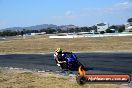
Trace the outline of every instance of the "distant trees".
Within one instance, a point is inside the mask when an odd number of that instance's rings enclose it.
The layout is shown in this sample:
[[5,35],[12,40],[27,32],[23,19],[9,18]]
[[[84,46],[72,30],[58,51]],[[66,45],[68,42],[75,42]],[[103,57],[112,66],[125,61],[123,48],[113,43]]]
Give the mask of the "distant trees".
[[[94,30],[96,33],[97,31],[97,26],[93,25],[95,26],[87,27],[78,27],[74,28],[60,29],[61,28],[55,29],[49,28],[45,28],[38,30],[28,30],[30,29],[26,30],[28,29],[24,29],[20,31],[19,29],[15,31],[8,30],[2,31],[0,32],[0,36],[14,36],[19,35],[23,36],[24,34],[37,33],[46,32],[47,34],[60,33],[71,33],[86,32],[90,32]],[[113,25],[109,27],[105,32],[108,33],[112,33],[116,31],[117,32],[123,32],[125,29],[125,25]],[[130,21],[132,21],[132,19],[127,19]],[[102,33],[100,34],[104,34],[104,32],[100,32]],[[110,29],[112,29],[116,30],[114,31]]]
[[113,31],[112,30],[108,28],[106,31],[106,33],[113,33]]
[[130,18],[126,21],[128,22],[132,22],[132,18]]
[[109,27],[109,29],[113,29],[118,30],[118,26],[117,25],[113,25]]
[[19,29],[15,31],[7,30],[0,32],[0,36],[14,36],[19,35],[23,36],[25,34],[35,33],[46,32],[47,34],[60,33],[71,33],[76,32],[74,33],[81,32],[91,32],[89,31],[94,30],[97,28],[94,26],[90,27],[82,27],[70,28],[64,29],[66,30],[62,29],[58,28],[59,29],[46,28],[45,30],[45,28],[38,30],[31,30],[27,29],[29,30],[25,29],[24,29],[20,31]]
[[17,34],[17,32],[16,31],[6,30],[2,32],[0,32],[0,36],[16,36]]
[[49,28],[44,31],[48,34],[52,34],[56,32],[56,30],[54,29]]
[[118,27],[118,32],[120,33],[124,31],[125,29],[125,25],[121,25],[119,26]]
[[62,30],[61,32],[69,33],[73,33],[74,31],[74,33],[83,32],[91,32],[92,30],[96,30],[98,28],[95,26],[91,26],[93,27],[82,27],[70,28],[66,30],[68,31],[64,30],[66,31]]
[[104,34],[105,32],[104,31],[100,31],[100,34]]
[[121,33],[122,32],[125,30],[125,25],[113,25],[109,27],[106,31],[106,33],[110,33],[117,32]]
[[90,32],[95,29],[91,27],[82,27],[80,28],[81,32]]

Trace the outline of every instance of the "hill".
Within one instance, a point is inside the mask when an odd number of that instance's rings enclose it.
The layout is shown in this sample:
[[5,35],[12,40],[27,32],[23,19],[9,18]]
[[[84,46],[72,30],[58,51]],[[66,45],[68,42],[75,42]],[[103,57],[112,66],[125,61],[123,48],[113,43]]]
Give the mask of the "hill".
[[49,24],[41,24],[43,25],[38,25],[27,27],[15,27],[2,29],[1,31],[8,30],[15,31],[19,31],[17,30],[22,31],[23,29],[30,30],[37,30],[50,28],[55,29],[59,28],[58,27],[57,25]]

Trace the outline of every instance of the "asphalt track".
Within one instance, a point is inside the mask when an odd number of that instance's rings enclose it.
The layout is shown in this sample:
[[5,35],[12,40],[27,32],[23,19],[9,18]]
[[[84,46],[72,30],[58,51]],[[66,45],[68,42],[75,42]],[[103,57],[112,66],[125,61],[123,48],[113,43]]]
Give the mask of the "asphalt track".
[[[132,53],[76,53],[79,60],[87,69],[87,72],[90,73],[122,73],[132,74]],[[11,54],[9,55],[0,55],[0,67],[7,67],[22,68],[37,71],[57,71],[61,70],[57,66],[53,58],[53,54]]]

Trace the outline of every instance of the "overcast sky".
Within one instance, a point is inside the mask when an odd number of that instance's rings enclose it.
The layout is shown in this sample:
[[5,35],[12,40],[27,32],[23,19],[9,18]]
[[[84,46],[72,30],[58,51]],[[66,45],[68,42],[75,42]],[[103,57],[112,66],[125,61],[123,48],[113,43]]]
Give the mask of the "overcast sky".
[[90,26],[94,25],[99,22],[108,22],[110,25],[115,24],[124,24],[127,20],[127,19],[132,17],[132,0],[0,0],[0,29],[11,27],[23,27],[36,25],[43,24],[51,24],[62,25],[73,24],[79,26]]

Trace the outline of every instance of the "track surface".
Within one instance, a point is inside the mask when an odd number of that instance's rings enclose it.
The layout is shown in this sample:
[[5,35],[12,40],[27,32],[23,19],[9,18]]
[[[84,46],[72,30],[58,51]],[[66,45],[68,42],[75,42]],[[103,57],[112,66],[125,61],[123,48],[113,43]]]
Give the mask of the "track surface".
[[[87,68],[88,72],[98,73],[102,72],[107,73],[113,72],[118,73],[125,73],[132,74],[132,53],[77,53],[77,56],[80,62]],[[55,71],[59,70],[59,69],[55,63],[54,59],[53,58],[53,54],[44,54],[46,55],[38,54],[12,54],[10,55],[0,55],[0,67],[8,67],[21,68],[33,70],[48,70]]]

